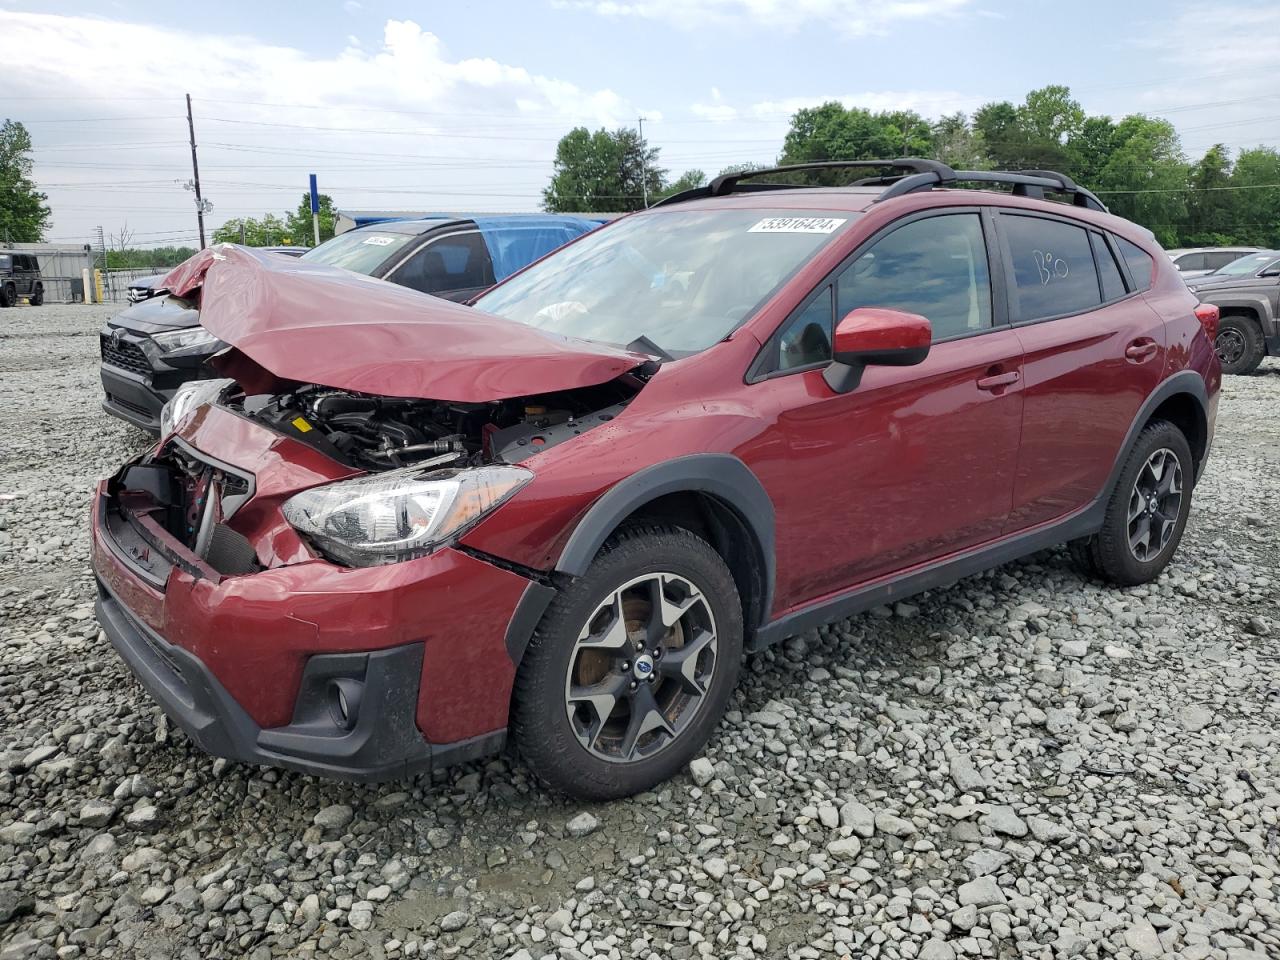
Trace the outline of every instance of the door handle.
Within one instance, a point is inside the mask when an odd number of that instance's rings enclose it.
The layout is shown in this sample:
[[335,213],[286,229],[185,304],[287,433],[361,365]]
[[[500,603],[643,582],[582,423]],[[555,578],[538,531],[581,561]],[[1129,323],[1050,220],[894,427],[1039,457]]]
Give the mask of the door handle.
[[982,390],[994,391],[1017,383],[1020,377],[1016,370],[987,376],[977,380],[977,387]]
[[1148,338],[1141,338],[1130,343],[1125,351],[1125,357],[1134,362],[1143,362],[1153,357],[1158,351],[1158,345],[1155,341]]

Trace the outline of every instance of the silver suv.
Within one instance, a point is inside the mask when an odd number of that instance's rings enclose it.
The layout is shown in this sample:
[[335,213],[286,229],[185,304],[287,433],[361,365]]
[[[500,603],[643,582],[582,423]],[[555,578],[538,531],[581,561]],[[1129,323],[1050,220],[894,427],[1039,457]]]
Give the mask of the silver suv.
[[1175,266],[1184,279],[1202,276],[1213,272],[1237,259],[1260,248],[1243,246],[1241,247],[1212,247],[1175,249],[1167,251]]

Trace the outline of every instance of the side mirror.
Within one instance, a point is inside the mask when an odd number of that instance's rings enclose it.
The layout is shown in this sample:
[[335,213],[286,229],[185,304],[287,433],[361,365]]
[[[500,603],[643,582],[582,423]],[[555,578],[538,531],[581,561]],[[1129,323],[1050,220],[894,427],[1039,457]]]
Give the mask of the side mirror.
[[1258,274],[1259,277],[1268,278],[1280,277],[1280,266],[1276,266],[1264,270]]
[[863,307],[852,311],[837,324],[834,338],[833,361],[824,371],[824,380],[837,393],[848,393],[859,385],[864,368],[869,365],[906,366],[919,364],[927,357],[932,341],[931,323],[925,317],[889,308]]

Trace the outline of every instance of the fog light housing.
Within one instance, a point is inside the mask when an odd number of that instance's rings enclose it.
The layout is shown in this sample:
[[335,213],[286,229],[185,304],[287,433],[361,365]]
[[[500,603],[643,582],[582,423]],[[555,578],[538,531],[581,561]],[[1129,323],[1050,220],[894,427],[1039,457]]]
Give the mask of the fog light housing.
[[328,688],[329,713],[336,725],[345,730],[352,730],[357,725],[364,683],[350,678],[334,678],[329,681]]

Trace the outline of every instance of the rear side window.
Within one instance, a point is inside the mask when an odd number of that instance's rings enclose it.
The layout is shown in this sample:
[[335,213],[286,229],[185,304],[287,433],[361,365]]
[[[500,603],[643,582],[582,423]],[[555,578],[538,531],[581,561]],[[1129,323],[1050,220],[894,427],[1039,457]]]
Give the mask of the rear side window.
[[406,287],[431,294],[488,287],[494,283],[492,263],[483,239],[477,230],[432,240],[413,255],[387,278]]
[[1002,215],[1001,220],[1009,248],[1016,296],[1015,319],[1024,322],[1081,312],[1099,305],[1101,301],[1099,281],[1087,230],[1061,221],[1014,215]]
[[1154,262],[1150,255],[1133,243],[1121,237],[1115,237],[1118,248],[1127,265],[1136,290],[1145,291],[1151,287]]
[[1241,251],[1219,251],[1205,254],[1206,269],[1215,270],[1221,268],[1241,256]]
[[849,265],[837,279],[837,318],[842,318],[857,307],[872,306],[892,308],[925,316],[932,325],[934,342],[992,327],[990,280],[983,231],[978,213],[964,213],[929,217],[906,224],[881,239]]
[[1181,271],[1185,271],[1209,269],[1215,269],[1217,265],[1225,265],[1221,264],[1213,265],[1209,264],[1206,254],[1202,252],[1196,253],[1189,253],[1178,257],[1176,261],[1177,268]]
[[1094,247],[1095,259],[1097,264],[1103,299],[1105,303],[1122,297],[1127,293],[1121,272],[1110,249],[1101,235],[1090,232],[1090,238]]

